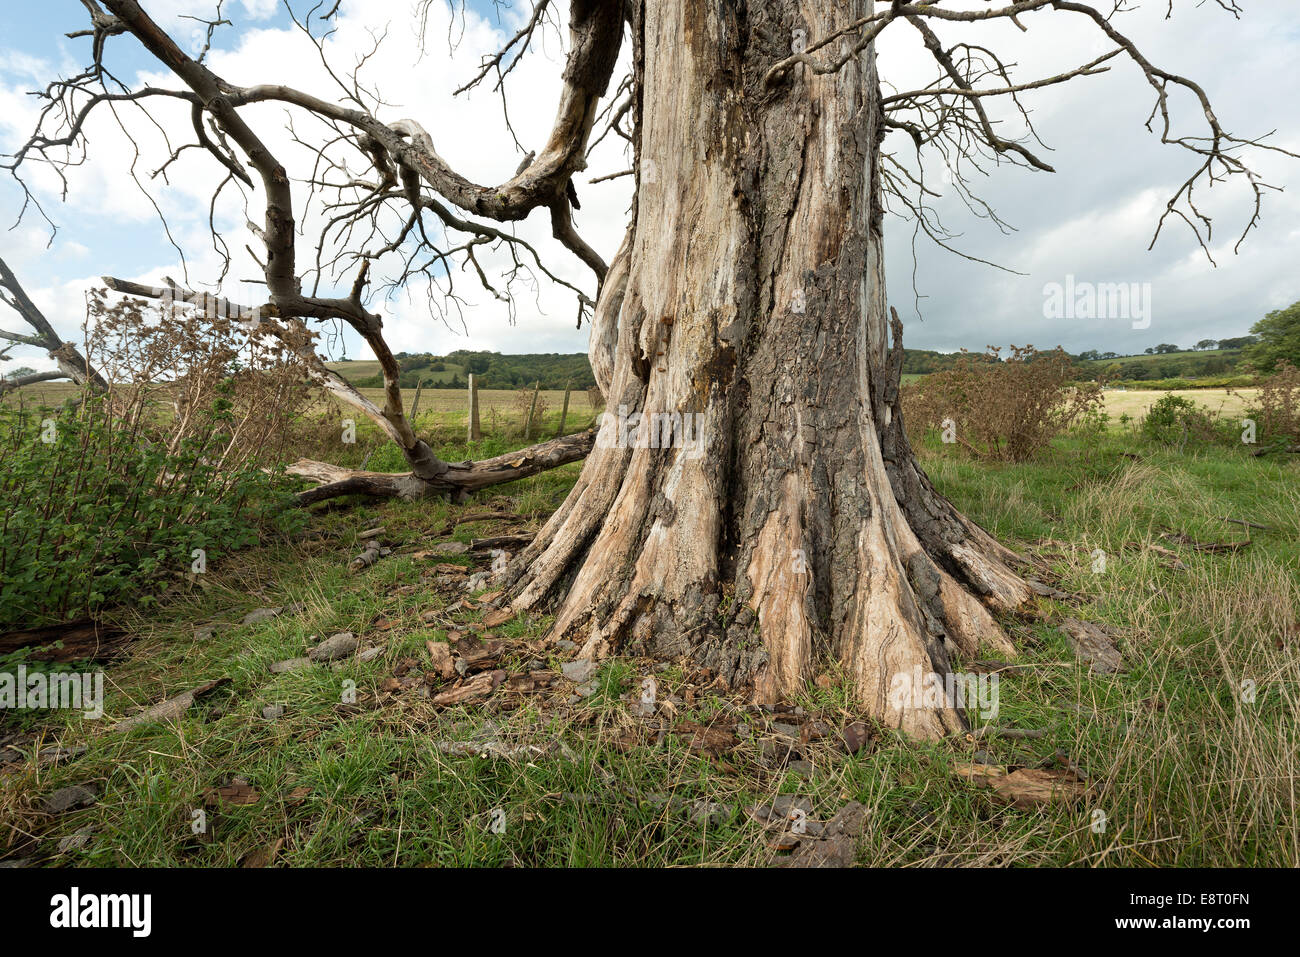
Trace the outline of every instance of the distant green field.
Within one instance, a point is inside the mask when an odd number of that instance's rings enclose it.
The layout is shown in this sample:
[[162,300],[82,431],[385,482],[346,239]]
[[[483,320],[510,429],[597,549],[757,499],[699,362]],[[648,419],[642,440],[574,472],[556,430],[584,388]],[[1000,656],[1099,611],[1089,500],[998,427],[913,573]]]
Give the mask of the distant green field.
[[1232,357],[1239,357],[1242,350],[1238,349],[1226,350],[1219,349],[1215,350],[1194,351],[1160,354],[1142,354],[1123,356],[1111,359],[1087,360],[1079,364],[1084,365],[1106,365],[1116,362],[1122,363],[1131,361],[1146,362],[1193,357],[1201,358],[1221,356]]
[[[1088,360],[1077,363],[1079,367],[1093,373],[1100,373],[1114,366],[1126,366],[1131,365],[1146,366],[1158,363],[1165,372],[1165,377],[1174,376],[1221,375],[1229,373],[1242,356],[1242,349],[1220,350],[1122,356],[1111,359]],[[1214,360],[1222,360],[1223,368],[1217,371],[1201,371]]]
[[345,360],[325,363],[328,368],[350,380],[380,374],[381,370],[380,363],[376,360]]

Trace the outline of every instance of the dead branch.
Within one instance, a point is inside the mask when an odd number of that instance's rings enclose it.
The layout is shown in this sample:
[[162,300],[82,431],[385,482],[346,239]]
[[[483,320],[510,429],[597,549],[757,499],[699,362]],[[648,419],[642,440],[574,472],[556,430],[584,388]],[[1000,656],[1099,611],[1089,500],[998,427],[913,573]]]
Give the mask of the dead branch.
[[318,487],[298,493],[298,504],[304,506],[349,494],[408,499],[449,494],[461,502],[472,492],[495,485],[527,477],[585,457],[594,446],[595,431],[588,431],[554,439],[519,450],[476,462],[447,463],[445,471],[432,481],[420,479],[410,473],[382,473],[348,469],[327,463],[303,459],[287,467],[288,474],[320,483]]
[[92,392],[99,393],[107,391],[108,384],[80,353],[74,344],[62,341],[46,317],[30,298],[8,265],[0,257],[0,300],[15,310],[24,321],[35,330],[36,335],[32,336],[0,331],[0,337],[16,343],[30,345],[46,349],[48,356],[58,363],[58,373],[43,373],[5,381],[0,387],[0,394],[27,384],[61,378],[68,378]]

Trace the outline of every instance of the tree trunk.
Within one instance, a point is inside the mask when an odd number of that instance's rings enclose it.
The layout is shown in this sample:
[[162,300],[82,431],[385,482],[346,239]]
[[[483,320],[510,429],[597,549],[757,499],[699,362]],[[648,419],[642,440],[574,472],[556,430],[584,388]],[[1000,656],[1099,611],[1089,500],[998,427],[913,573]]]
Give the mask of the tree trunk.
[[913,735],[933,737],[964,727],[961,710],[902,698],[890,692],[895,676],[949,672],[955,654],[972,655],[980,645],[1005,657],[1014,651],[992,614],[1017,608],[1032,591],[1008,566],[1018,560],[938,495],[916,462],[903,431],[898,398],[902,330],[895,318],[892,350],[884,282],[878,162],[882,123],[873,51],[869,47],[837,73],[817,77],[799,65],[771,88],[763,76],[799,36],[823,37],[871,12],[871,0],[837,4],[705,4],[668,0],[637,6],[634,19],[639,185],[632,224],[601,289],[592,328],[592,364],[608,404],[597,442],[571,495],[507,573],[515,610],[555,606],[554,635],[582,634],[587,656],[618,650],[662,657],[690,656],[715,673],[722,687],[751,688],[760,701],[785,696],[834,663],[842,664],[867,712]]

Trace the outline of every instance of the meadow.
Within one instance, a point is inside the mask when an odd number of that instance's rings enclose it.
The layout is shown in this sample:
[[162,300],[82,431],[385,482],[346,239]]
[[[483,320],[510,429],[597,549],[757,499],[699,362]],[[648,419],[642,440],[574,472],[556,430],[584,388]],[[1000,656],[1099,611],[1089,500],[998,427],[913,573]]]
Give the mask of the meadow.
[[[2,857],[48,864],[271,866],[508,865],[599,866],[781,864],[789,851],[768,810],[795,806],[824,821],[852,801],[867,808],[852,856],[869,865],[1300,866],[1300,827],[1294,787],[1300,744],[1300,466],[1295,455],[1258,457],[1222,444],[1172,449],[1113,419],[1102,432],[1067,433],[1031,463],[982,462],[931,435],[919,441],[923,467],[961,509],[1034,564],[1037,577],[1060,590],[1004,623],[1020,649],[1014,662],[981,657],[959,666],[999,677],[998,715],[974,719],[970,733],[919,745],[861,719],[843,677],[830,668],[784,709],[764,711],[708,686],[687,665],[614,656],[581,688],[559,674],[572,652],[547,640],[549,619],[502,616],[486,582],[467,592],[469,576],[490,569],[490,554],[470,546],[492,536],[532,536],[577,479],[578,463],[484,493],[476,501],[333,505],[317,509],[300,532],[271,534],[176,587],[156,609],[118,608],[111,616],[132,638],[106,670],[105,718],[11,712],[0,726]],[[424,391],[422,425],[448,460],[523,445],[511,418],[515,392],[482,393],[485,407],[499,410],[498,432],[465,446],[462,392]],[[463,656],[484,653],[508,678],[495,695],[457,704],[439,700],[423,679],[436,645],[446,642]],[[1083,784],[1073,798],[1020,805],[979,784],[987,769],[1071,768]],[[1073,654],[1059,624],[1069,616],[1107,626],[1124,663],[1117,673],[1098,674]],[[280,668],[339,631],[355,635],[358,651],[333,662]],[[210,681],[219,685],[157,721],[126,719]],[[374,528],[390,554],[360,571],[349,567]],[[53,813],[49,798],[75,786],[92,794],[85,805]],[[651,718],[632,707],[648,676],[657,681],[659,706]],[[1140,413],[1134,393],[1106,393],[1108,410]],[[593,413],[584,396],[574,397],[580,420]]]

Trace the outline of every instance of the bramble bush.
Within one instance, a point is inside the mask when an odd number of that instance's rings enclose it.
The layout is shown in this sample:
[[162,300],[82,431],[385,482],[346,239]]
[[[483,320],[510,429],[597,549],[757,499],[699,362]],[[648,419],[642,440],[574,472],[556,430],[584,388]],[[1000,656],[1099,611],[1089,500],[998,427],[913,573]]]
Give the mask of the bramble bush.
[[1258,406],[1250,410],[1250,415],[1259,423],[1260,443],[1300,445],[1300,369],[1283,359],[1278,361],[1275,375],[1259,379]]
[[231,419],[229,407],[220,400],[197,416],[207,427],[194,429],[172,449],[111,414],[106,397],[94,397],[75,409],[56,412],[7,411],[0,416],[0,583],[0,626],[33,626],[77,618],[130,598],[146,606],[156,585],[191,571],[195,549],[203,549],[209,563],[236,549],[257,542],[262,525],[293,521],[285,508],[290,493],[277,489],[277,479],[249,461],[233,469],[219,467],[210,454]]
[[87,356],[112,384],[108,392],[56,409],[0,408],[0,626],[34,626],[79,618],[124,600],[149,605],[162,583],[193,574],[199,548],[206,565],[258,540],[263,527],[289,529],[303,519],[286,505],[292,500],[282,469],[284,450],[309,401],[310,390],[304,369],[292,353],[275,343],[266,343],[233,321],[129,300],[110,305],[103,294],[91,294],[90,312],[96,323],[87,340]]
[[1141,421],[1140,430],[1147,438],[1165,445],[1185,446],[1190,442],[1200,444],[1218,439],[1220,431],[1212,414],[1193,401],[1185,397],[1167,393],[1159,398],[1151,407]]

